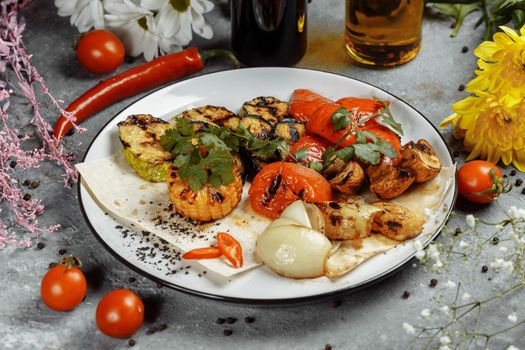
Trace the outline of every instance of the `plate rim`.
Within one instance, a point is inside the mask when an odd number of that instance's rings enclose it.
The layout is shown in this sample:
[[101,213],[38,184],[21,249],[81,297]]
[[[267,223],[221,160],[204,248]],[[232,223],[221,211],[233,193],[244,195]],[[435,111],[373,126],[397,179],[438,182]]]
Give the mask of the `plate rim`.
[[[149,279],[162,284],[171,289],[187,294],[212,300],[238,304],[261,306],[290,306],[307,304],[329,300],[362,290],[380,282],[393,275],[403,268],[415,256],[416,252],[411,254],[396,265],[376,276],[357,285],[343,288],[339,290],[327,292],[309,296],[272,299],[260,299],[232,297],[203,292],[182,286],[153,275],[132,263],[118,253],[106,243],[93,226],[88,216],[82,200],[82,180],[77,182],[77,190],[79,205],[83,218],[91,232],[107,251],[120,262],[135,272]],[[445,145],[452,163],[454,163],[454,158],[451,150],[444,137],[436,126],[424,115],[420,111],[404,100],[382,88],[362,80],[341,74],[317,69],[292,67],[252,67],[233,70],[223,70],[206,73],[160,86],[128,104],[110,118],[98,131],[90,142],[82,158],[84,163],[95,141],[110,123],[127,108],[156,92],[167,87],[183,83],[196,78],[224,73],[229,71],[250,70],[264,70],[268,69],[279,70],[298,70],[328,74],[359,82],[377,89],[399,100],[416,112],[435,130]],[[440,234],[454,208],[458,194],[458,182],[457,171],[454,175],[454,190],[451,207],[447,210],[444,219],[430,239],[427,244],[435,240]]]

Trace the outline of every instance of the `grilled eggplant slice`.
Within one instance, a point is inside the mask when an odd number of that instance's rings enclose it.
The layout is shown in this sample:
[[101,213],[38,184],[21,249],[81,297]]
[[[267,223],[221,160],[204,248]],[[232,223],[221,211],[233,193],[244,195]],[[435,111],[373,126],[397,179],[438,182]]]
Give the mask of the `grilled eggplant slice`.
[[353,194],[359,191],[365,181],[365,172],[359,163],[351,161],[346,163],[339,159],[338,159],[322,173],[334,189],[346,194]]
[[429,143],[425,139],[421,139],[416,142],[411,141],[402,147],[401,154],[403,158],[401,165],[404,168],[410,171],[415,177],[415,182],[419,183],[428,181],[434,178],[440,171],[442,166],[439,158]]
[[272,133],[272,128],[271,124],[264,119],[256,115],[246,115],[240,120],[239,124],[248,130],[255,137],[261,139],[269,139]]
[[399,241],[404,241],[416,237],[421,233],[425,222],[425,218],[412,212],[405,207],[389,203],[381,202],[377,202],[372,205],[381,209],[381,213],[374,216],[372,226],[371,233],[377,234],[381,234],[391,239]]
[[275,125],[274,137],[279,137],[283,139],[290,145],[291,145],[297,142],[301,136],[305,133],[306,129],[304,123],[290,118],[285,118]]
[[168,189],[169,197],[174,206],[176,212],[186,217],[196,221],[205,222],[222,218],[229,214],[237,205],[240,201],[242,195],[243,183],[239,169],[235,167],[234,181],[227,185],[222,185],[217,188],[213,187],[208,183],[198,191],[193,191],[190,187],[187,181],[182,180],[178,175],[177,169],[172,164],[168,171]]
[[197,130],[199,130],[208,123],[215,126],[223,126],[229,123],[231,118],[237,118],[236,114],[224,107],[207,105],[196,108],[187,110],[174,117],[175,121],[178,118],[182,117],[197,125],[200,125]]
[[370,191],[378,197],[382,199],[389,199],[397,197],[406,191],[414,181],[415,179],[411,172],[399,166],[393,165],[382,161],[377,165],[369,165],[366,170],[370,180]]
[[315,203],[323,214],[325,225],[325,234],[329,239],[336,240],[348,240],[364,238],[370,236],[373,222],[376,215],[380,214],[383,210],[379,207],[371,205],[354,203],[323,202],[321,203]]
[[124,154],[130,165],[136,172],[140,176],[147,180],[156,182],[165,181],[167,172],[167,168],[164,164],[172,159],[171,153],[167,151],[160,145],[159,140],[166,130],[173,128],[173,126],[162,119],[156,118],[148,114],[131,115],[118,124],[120,142],[124,145]]
[[268,122],[273,126],[284,118],[288,115],[288,103],[280,100],[274,97],[258,97],[244,103],[239,114],[242,116],[247,115],[256,115],[262,118]]

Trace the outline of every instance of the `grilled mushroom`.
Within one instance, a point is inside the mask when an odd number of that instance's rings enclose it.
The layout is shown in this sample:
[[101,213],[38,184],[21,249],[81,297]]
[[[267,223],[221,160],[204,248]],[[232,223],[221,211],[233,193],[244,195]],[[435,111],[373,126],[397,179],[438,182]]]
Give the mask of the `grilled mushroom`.
[[351,161],[345,164],[341,159],[337,159],[334,163],[329,166],[323,173],[333,188],[334,189],[346,194],[353,194],[359,191],[365,180],[365,174],[363,168],[356,162]]
[[435,177],[441,171],[441,163],[436,153],[429,143],[425,139],[421,139],[416,142],[412,141],[403,146],[401,152],[403,159],[401,163],[402,167],[410,171],[415,177],[415,182],[419,183],[428,181]]
[[421,233],[425,222],[425,218],[412,212],[404,207],[397,205],[383,202],[374,203],[373,205],[381,209],[380,213],[374,216],[372,226],[371,233],[377,234],[381,234],[391,239],[399,241],[404,241],[416,237]]
[[244,103],[241,110],[240,114],[241,116],[248,115],[256,115],[262,118],[271,124],[272,126],[279,122],[288,115],[288,103],[280,100],[274,97],[268,97],[258,97]]
[[377,165],[369,165],[366,170],[370,180],[370,191],[378,197],[384,199],[389,199],[394,198],[400,195],[408,189],[415,179],[411,172],[399,166],[392,165],[383,161]]
[[173,126],[165,121],[148,114],[129,115],[126,120],[118,123],[119,136],[120,140],[124,147],[124,154],[130,165],[140,177],[150,181],[160,182],[166,180],[168,164],[168,161],[172,159],[171,153],[167,151],[160,145],[159,140],[166,130],[173,128]]
[[180,179],[176,167],[170,165],[168,175],[168,193],[176,211],[182,215],[196,221],[205,222],[222,218],[231,212],[237,205],[241,198],[243,187],[243,183],[241,178],[239,169],[235,167],[234,181],[227,185],[222,185],[217,188],[212,187],[209,183],[205,185],[198,191],[193,191],[190,187],[187,181]]
[[299,139],[306,131],[305,124],[299,121],[289,118],[285,118],[280,122],[276,124],[274,132],[274,137],[279,137],[283,139],[290,145],[296,143]]
[[321,203],[315,203],[323,214],[325,225],[325,234],[329,239],[338,240],[344,240],[365,238],[370,235],[373,220],[376,215],[381,213],[382,209],[376,206],[363,204],[353,203],[323,202]]

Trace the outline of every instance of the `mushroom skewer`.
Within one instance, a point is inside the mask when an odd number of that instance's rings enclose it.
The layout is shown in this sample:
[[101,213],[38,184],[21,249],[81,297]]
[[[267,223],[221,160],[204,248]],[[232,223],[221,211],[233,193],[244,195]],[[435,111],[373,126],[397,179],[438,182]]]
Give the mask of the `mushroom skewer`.
[[366,170],[370,180],[370,191],[378,197],[382,199],[389,199],[397,197],[406,191],[414,181],[415,179],[414,175],[406,169],[400,166],[389,164],[382,160],[380,164],[368,166]]
[[342,160],[338,159],[323,172],[323,174],[331,185],[333,189],[337,190],[345,194],[353,194],[359,191],[365,180],[365,174],[363,168],[356,162],[351,161],[345,164]]
[[435,177],[441,171],[441,163],[436,153],[429,143],[425,139],[421,139],[416,142],[412,141],[403,146],[401,152],[403,159],[401,163],[402,167],[410,171],[415,177],[415,182],[419,183],[428,181]]

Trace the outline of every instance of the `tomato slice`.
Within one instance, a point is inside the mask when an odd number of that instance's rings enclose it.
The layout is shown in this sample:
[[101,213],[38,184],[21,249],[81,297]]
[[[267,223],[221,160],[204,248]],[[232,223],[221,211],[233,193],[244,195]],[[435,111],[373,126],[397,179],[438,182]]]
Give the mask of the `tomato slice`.
[[293,92],[292,97],[289,104],[289,112],[292,117],[297,120],[305,122],[309,121],[316,113],[316,111],[324,105],[329,104],[333,104],[333,101],[307,89],[298,89]]
[[322,162],[322,155],[330,145],[327,141],[313,135],[305,134],[300,137],[298,141],[291,147],[290,151],[293,155],[299,150],[303,148],[309,149],[308,150],[307,158],[302,162],[309,164],[313,161]]
[[228,234],[223,232],[219,232],[216,236],[218,248],[222,254],[226,257],[235,268],[239,268],[243,266],[243,259],[242,248],[239,242],[235,238]]
[[332,190],[328,181],[321,175],[315,171],[297,163],[281,162],[274,162],[264,167],[255,177],[252,182],[249,192],[250,203],[255,212],[270,218],[277,218],[284,209],[290,204],[296,200],[301,199],[310,202],[315,202],[330,201],[332,198]]
[[199,248],[191,250],[183,254],[182,258],[185,259],[189,260],[194,259],[211,259],[220,257],[222,255],[221,250],[217,247],[206,247],[204,248]]

